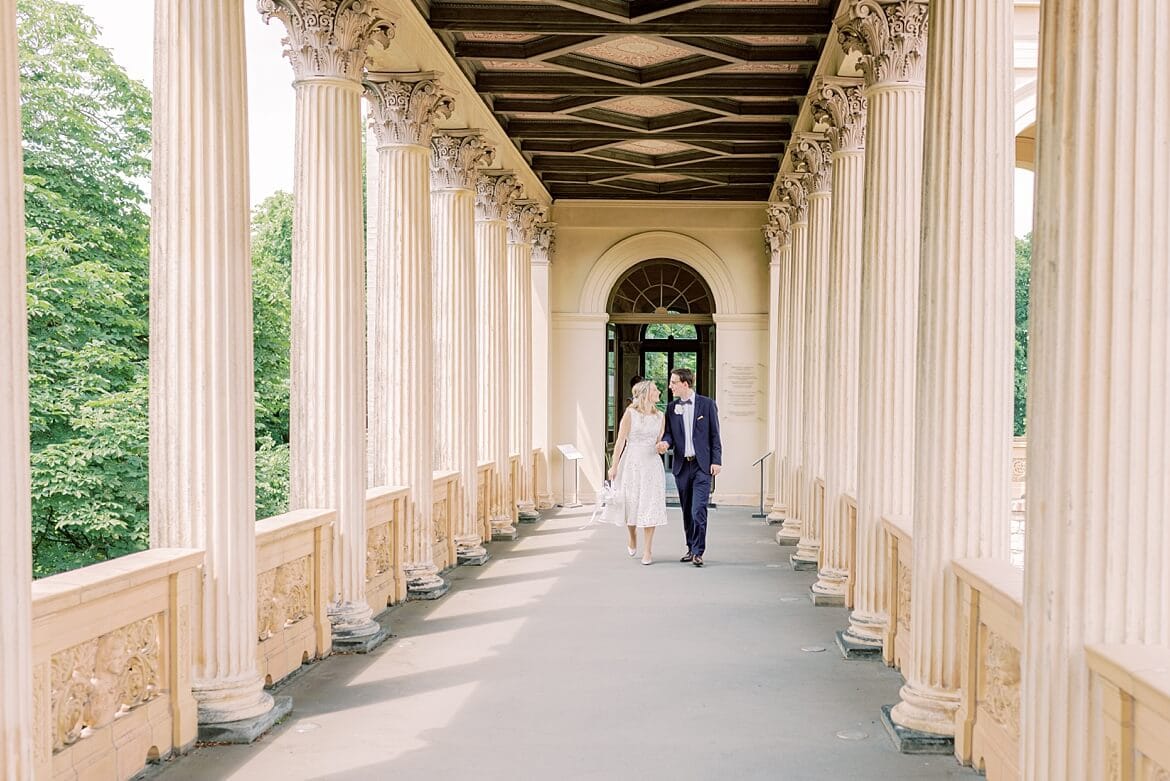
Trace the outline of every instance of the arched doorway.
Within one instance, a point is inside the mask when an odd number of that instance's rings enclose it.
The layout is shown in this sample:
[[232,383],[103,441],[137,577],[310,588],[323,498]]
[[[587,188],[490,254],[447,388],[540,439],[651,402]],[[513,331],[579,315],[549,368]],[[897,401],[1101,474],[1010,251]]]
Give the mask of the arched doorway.
[[708,283],[690,266],[674,259],[656,258],[637,263],[622,274],[612,288],[608,300],[606,425],[606,454],[611,455],[621,414],[629,394],[629,379],[636,375],[655,380],[663,394],[660,404],[663,408],[670,397],[666,384],[671,367],[686,366],[695,372],[697,390],[705,395],[714,396],[714,298]]

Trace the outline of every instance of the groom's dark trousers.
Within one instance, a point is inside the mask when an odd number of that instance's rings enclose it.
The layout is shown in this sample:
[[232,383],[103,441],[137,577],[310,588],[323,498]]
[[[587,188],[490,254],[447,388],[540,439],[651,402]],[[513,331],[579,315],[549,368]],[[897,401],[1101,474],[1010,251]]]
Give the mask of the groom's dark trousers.
[[704,556],[707,525],[708,505],[711,488],[711,474],[703,472],[697,459],[693,458],[684,461],[675,479],[678,490],[683,518],[684,531],[689,551],[693,556]]

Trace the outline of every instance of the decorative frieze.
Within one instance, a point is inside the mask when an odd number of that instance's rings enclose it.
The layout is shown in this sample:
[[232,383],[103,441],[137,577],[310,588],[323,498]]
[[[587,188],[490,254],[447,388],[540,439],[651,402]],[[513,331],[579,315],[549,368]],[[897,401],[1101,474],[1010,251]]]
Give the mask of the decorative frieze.
[[451,117],[454,101],[443,89],[434,74],[399,74],[372,72],[367,75],[363,85],[371,106],[370,126],[374,133],[378,147],[406,145],[431,146],[435,121]]
[[835,152],[859,151],[865,148],[867,101],[864,92],[863,79],[817,77],[809,94],[811,110],[816,123],[825,127],[825,132]]
[[495,148],[486,142],[479,131],[446,131],[433,134],[431,142],[432,150],[430,167],[432,191],[461,189],[466,190],[475,190],[477,176],[480,169],[488,167],[494,162]]
[[868,86],[905,82],[921,84],[925,81],[928,16],[928,0],[850,0],[845,11],[835,22],[838,29],[841,47],[847,53],[858,52],[861,56],[857,66],[862,70]]
[[393,21],[384,14],[379,3],[369,0],[258,0],[258,9],[265,22],[277,17],[285,26],[288,34],[283,40],[284,56],[290,60],[297,80],[332,78],[359,81],[367,61],[367,47],[372,43],[387,45],[394,35]]

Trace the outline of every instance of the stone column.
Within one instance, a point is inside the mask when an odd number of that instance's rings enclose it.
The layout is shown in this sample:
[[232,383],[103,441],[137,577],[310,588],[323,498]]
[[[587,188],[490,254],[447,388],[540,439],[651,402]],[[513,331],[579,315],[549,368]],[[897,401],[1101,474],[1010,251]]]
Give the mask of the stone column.
[[1014,180],[1012,0],[936,0],[931,7],[931,45],[927,63],[922,255],[917,384],[914,563],[911,599],[912,652],[902,671],[907,680],[891,716],[898,726],[953,737],[960,684],[960,627],[963,612],[958,581],[949,568],[954,558],[1009,557],[1010,486],[1013,398],[1015,267],[1012,196]]
[[824,475],[826,317],[827,313],[827,284],[831,231],[832,195],[832,150],[826,137],[818,134],[798,134],[791,152],[794,168],[805,174],[809,224],[805,265],[805,308],[799,315],[804,321],[802,375],[803,401],[802,410],[802,459],[804,477],[801,489],[801,536],[790,562],[795,570],[817,570],[821,544],[820,520],[814,508],[815,482]]
[[859,67],[864,74],[868,107],[860,339],[858,473],[855,607],[843,640],[860,645],[868,654],[881,647],[887,619],[882,517],[912,519],[913,501],[915,368],[921,212],[923,115],[927,16],[926,0],[850,0],[843,15],[836,22],[844,50],[860,53]]
[[519,496],[513,498],[518,510],[520,522],[531,523],[541,519],[536,509],[531,485],[533,396],[532,391],[532,302],[531,267],[536,226],[547,217],[547,209],[538,203],[516,200],[510,205],[508,213],[508,230],[507,307],[509,326],[508,366],[510,375],[510,449],[518,453],[520,466]]
[[377,259],[368,270],[368,301],[371,312],[368,338],[368,444],[371,476],[375,485],[397,485],[409,488],[405,509],[403,566],[409,598],[436,598],[449,590],[434,564],[433,548],[432,499],[434,479],[434,400],[436,391],[433,361],[432,262],[430,194],[431,139],[435,121],[451,115],[452,101],[440,87],[434,74],[369,73],[365,82],[379,154],[379,223]]
[[521,186],[512,173],[500,171],[480,172],[477,181],[475,242],[476,261],[477,377],[476,389],[479,401],[479,460],[495,462],[492,473],[490,529],[485,530],[485,536],[499,540],[516,539],[508,487],[509,431],[509,383],[507,355],[508,345],[506,322],[507,235],[505,217],[509,204],[521,194]]
[[4,581],[0,593],[0,612],[7,628],[0,635],[0,776],[6,779],[32,779],[33,703],[31,599],[31,524],[29,424],[25,246],[20,111],[15,0],[0,0],[0,377],[4,378],[0,385],[0,525],[5,543],[0,546],[0,571]]
[[435,428],[434,469],[460,472],[460,505],[454,510],[456,554],[460,564],[480,565],[488,561],[482,530],[478,525],[476,507],[478,401],[476,385],[476,320],[474,187],[477,171],[494,159],[494,148],[486,144],[479,130],[438,132],[432,139],[431,170],[431,226],[434,264],[433,284]]
[[1170,415],[1170,281],[1165,252],[1170,243],[1170,163],[1166,143],[1170,104],[1165,98],[1170,50],[1170,18],[1163,4],[1136,0],[1069,0],[1042,5],[1036,215],[1031,304],[1032,321],[1028,437],[1028,536],[1025,554],[1022,776],[1027,779],[1107,779],[1108,755],[1124,749],[1108,745],[1093,711],[1084,652],[1085,644],[1116,643],[1170,645],[1170,542],[1165,510],[1170,503]]
[[257,623],[256,603],[253,370],[249,202],[247,120],[243,3],[225,0],[201,4],[164,0],[156,5],[150,301],[150,546],[203,548],[205,552],[200,624],[192,674],[199,721],[207,725],[258,719],[270,727],[278,716],[256,665]]
[[553,508],[551,462],[551,451],[554,445],[551,436],[551,316],[549,290],[552,254],[555,242],[555,223],[545,223],[537,226],[534,239],[531,270],[532,276],[532,350],[533,444],[541,449],[539,471],[545,483],[537,488],[536,505],[539,510]]
[[782,352],[784,360],[780,381],[783,388],[785,437],[784,470],[784,499],[787,510],[783,523],[776,536],[777,543],[784,545],[797,545],[801,535],[800,500],[802,443],[804,331],[804,313],[807,272],[808,236],[807,197],[804,174],[791,174],[780,177],[780,197],[786,206],[791,225],[790,265],[786,273],[782,268],[781,288],[785,291],[782,310],[781,337],[787,345]]
[[833,150],[832,229],[829,260],[825,403],[825,519],[822,541],[822,564],[817,581],[810,590],[815,605],[843,606],[849,573],[847,530],[841,497],[856,492],[860,296],[861,282],[866,104],[861,79],[831,79],[815,80],[811,94],[812,111],[817,123],[825,126]]
[[390,22],[363,0],[326,0],[309,5],[305,0],[260,0],[259,7],[264,19],[279,18],[288,31],[284,50],[295,72],[296,113],[290,400],[290,508],[336,508],[333,583],[329,612],[336,648],[370,647],[384,637],[365,596],[366,531],[365,526],[366,452],[365,356],[361,154],[361,79],[369,42],[387,43],[394,32]]
[[786,207],[773,203],[768,206],[769,220],[764,229],[766,248],[769,254],[769,389],[769,439],[773,453],[770,465],[773,501],[767,519],[769,523],[782,522],[787,514],[786,496],[783,484],[787,430],[786,421],[787,410],[783,370],[789,335],[785,329],[787,320],[785,310],[788,290],[785,285],[785,271],[790,264],[791,252],[791,225]]

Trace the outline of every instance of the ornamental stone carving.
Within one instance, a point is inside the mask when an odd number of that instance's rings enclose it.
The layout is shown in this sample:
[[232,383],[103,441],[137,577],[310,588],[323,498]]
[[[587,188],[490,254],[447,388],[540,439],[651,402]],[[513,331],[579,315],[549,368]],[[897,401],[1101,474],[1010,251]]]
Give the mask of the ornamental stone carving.
[[383,524],[367,530],[366,560],[366,570],[365,579],[367,583],[389,571],[392,567],[391,538],[391,529],[390,524]]
[[257,586],[258,640],[263,641],[308,617],[312,612],[312,557],[307,555],[260,574]]
[[897,621],[900,631],[909,632],[911,628],[912,588],[911,570],[899,560],[897,566],[897,606],[898,616]]
[[808,194],[829,192],[832,185],[832,148],[826,136],[812,133],[799,133],[794,135],[794,140],[791,149],[791,159],[795,171],[805,175],[805,184]]
[[546,263],[550,262],[555,246],[555,223],[543,223],[535,226],[533,240],[533,262]]
[[864,93],[864,84],[861,79],[829,78],[817,77],[809,94],[811,110],[815,122],[826,127],[826,135],[834,150],[839,152],[860,151],[865,147],[867,100]]
[[297,80],[334,78],[359,82],[367,60],[367,46],[376,42],[385,47],[394,36],[394,24],[373,0],[258,0],[258,9],[266,23],[275,17],[284,24],[288,34],[283,40],[284,54],[291,62]]
[[447,502],[445,498],[432,503],[432,545],[439,545],[445,542],[447,535]]
[[510,202],[507,211],[508,233],[508,244],[531,244],[534,240],[536,226],[547,218],[547,208],[537,202],[516,199]]
[[489,166],[494,162],[495,148],[486,142],[478,131],[448,131],[436,133],[431,140],[432,153],[431,158],[431,185],[433,190],[474,190],[478,170]]
[[786,209],[791,224],[795,224],[807,222],[807,192],[804,174],[786,174],[781,176],[777,188],[781,203]]
[[868,86],[898,83],[924,84],[925,77],[928,24],[928,0],[850,0],[846,11],[834,22],[839,30],[839,42],[846,53],[857,51],[861,56],[858,66],[862,71]]
[[369,73],[363,84],[371,106],[370,126],[374,133],[378,147],[410,145],[430,147],[435,121],[450,118],[453,110],[453,99],[443,91],[437,79],[431,74],[406,75],[383,73]]
[[1020,652],[995,633],[989,631],[987,635],[985,670],[986,680],[982,705],[990,717],[1002,727],[1014,739],[1018,739],[1020,734],[1020,684],[1021,680]]
[[156,614],[53,655],[51,662],[51,688],[50,703],[54,733],[52,742],[54,754],[59,752],[161,694],[160,614]]
[[523,197],[523,187],[512,173],[507,171],[480,171],[476,179],[476,219],[480,221],[500,221],[505,219],[509,205],[512,201]]

